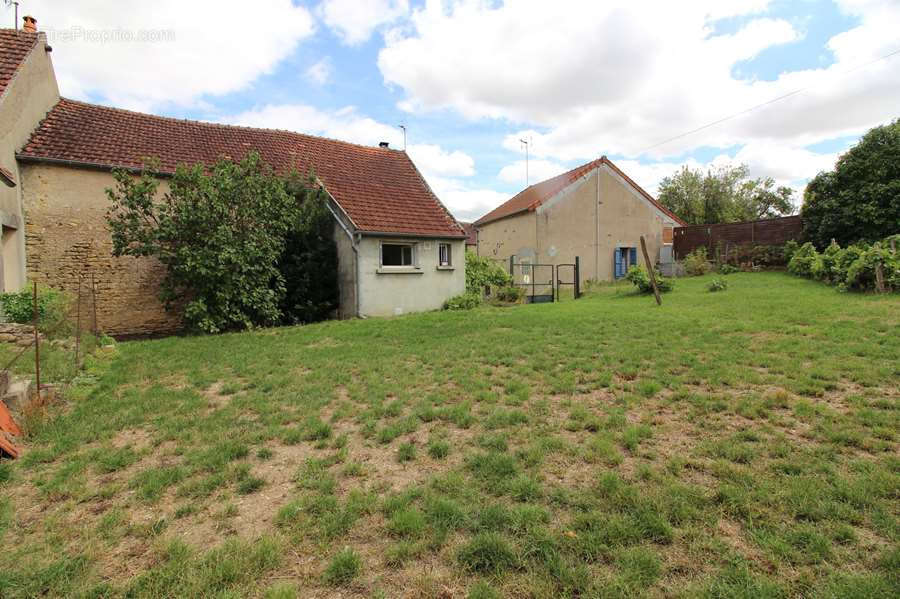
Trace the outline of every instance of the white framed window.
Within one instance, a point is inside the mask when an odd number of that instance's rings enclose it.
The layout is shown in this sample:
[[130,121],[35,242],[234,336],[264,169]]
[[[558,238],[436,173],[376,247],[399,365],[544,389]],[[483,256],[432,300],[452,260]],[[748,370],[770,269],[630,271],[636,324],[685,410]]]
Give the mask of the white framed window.
[[415,244],[409,243],[381,243],[381,267],[404,267],[411,268],[415,266]]
[[452,247],[450,243],[439,243],[438,248],[438,265],[444,267],[448,267],[452,265]]

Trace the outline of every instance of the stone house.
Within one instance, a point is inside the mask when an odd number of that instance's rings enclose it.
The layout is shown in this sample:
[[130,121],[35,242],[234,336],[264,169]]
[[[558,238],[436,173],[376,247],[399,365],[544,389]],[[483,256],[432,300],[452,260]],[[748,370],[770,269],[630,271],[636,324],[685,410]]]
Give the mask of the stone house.
[[239,127],[155,116],[60,98],[45,38],[38,32],[0,30],[0,113],[0,163],[6,185],[0,187],[0,218],[3,222],[4,289],[17,290],[28,278],[71,290],[82,276],[93,275],[97,284],[98,327],[112,335],[164,334],[179,329],[178,316],[166,312],[158,299],[158,286],[165,272],[155,260],[111,256],[112,242],[104,219],[109,204],[104,190],[115,185],[110,171],[117,167],[139,172],[148,158],[157,159],[161,176],[171,175],[179,164],[211,164],[222,156],[238,159],[255,150],[279,172],[314,172],[329,196],[339,260],[340,316],[386,316],[439,308],[446,299],[465,291],[464,231],[432,191],[407,154],[384,145],[370,147],[286,131]]
[[630,265],[640,262],[639,239],[644,236],[652,261],[671,251],[673,228],[685,223],[662,205],[604,156],[560,175],[530,186],[476,221],[478,254],[508,262],[511,256],[517,264],[572,264],[577,255],[580,259],[581,280],[609,281],[623,276]]

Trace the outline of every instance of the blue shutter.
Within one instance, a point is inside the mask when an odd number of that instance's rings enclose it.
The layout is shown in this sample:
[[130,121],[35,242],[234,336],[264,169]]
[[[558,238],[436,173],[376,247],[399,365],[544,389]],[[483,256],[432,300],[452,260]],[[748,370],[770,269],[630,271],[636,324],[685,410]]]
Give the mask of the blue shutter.
[[630,255],[629,264],[632,265],[637,265],[637,254],[636,249],[637,248],[634,247],[630,248]]
[[624,274],[624,265],[622,261],[622,255],[621,248],[616,248],[614,253],[615,267],[614,273],[615,278],[621,278]]

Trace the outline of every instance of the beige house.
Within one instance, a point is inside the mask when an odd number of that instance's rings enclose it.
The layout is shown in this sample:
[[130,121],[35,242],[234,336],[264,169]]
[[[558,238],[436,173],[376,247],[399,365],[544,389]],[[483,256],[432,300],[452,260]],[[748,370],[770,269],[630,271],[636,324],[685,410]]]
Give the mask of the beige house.
[[[558,176],[530,186],[474,223],[477,230],[477,251],[481,255],[505,261],[512,257],[517,264],[572,264],[576,256],[580,258],[581,280],[609,281],[624,275],[630,265],[640,260],[639,239],[644,235],[651,259],[657,261],[661,253],[671,249],[673,227],[685,224],[679,218],[665,208],[604,156]],[[543,276],[535,269],[535,277]]]
[[165,311],[157,296],[164,270],[155,260],[114,256],[105,217],[109,204],[104,190],[114,186],[113,167],[139,172],[149,157],[158,160],[161,177],[172,175],[179,164],[211,164],[221,157],[239,159],[254,150],[278,172],[314,172],[329,197],[338,252],[340,299],[339,316],[387,316],[440,308],[445,300],[465,291],[465,232],[437,198],[405,152],[391,149],[385,143],[372,147],[285,131],[229,126],[155,116],[60,98],[45,39],[40,33],[0,29],[0,211],[3,228],[3,281],[5,290],[18,290],[28,278],[73,291],[81,281],[93,276],[97,289],[98,327],[113,335],[167,334],[181,327],[178,315]]
[[[25,283],[25,220],[23,216],[23,186],[15,154],[27,141],[36,125],[59,99],[59,93],[50,58],[51,49],[47,44],[45,36],[34,31],[0,29],[0,223],[2,227],[0,270],[0,291],[16,291]],[[33,23],[26,18],[27,29],[33,29]]]

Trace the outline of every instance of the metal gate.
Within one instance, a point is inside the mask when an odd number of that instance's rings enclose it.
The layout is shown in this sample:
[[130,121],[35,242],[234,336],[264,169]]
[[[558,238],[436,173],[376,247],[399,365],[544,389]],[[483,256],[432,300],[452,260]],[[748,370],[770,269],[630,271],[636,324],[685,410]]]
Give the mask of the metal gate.
[[[515,262],[515,256],[510,256],[509,271],[513,279],[513,285],[525,289],[525,303],[548,303],[560,300],[560,287],[569,286],[573,287],[573,295],[576,300],[580,297],[580,272],[579,257],[575,257],[575,262],[570,264],[542,264],[526,262]],[[565,275],[566,281],[562,280]]]

